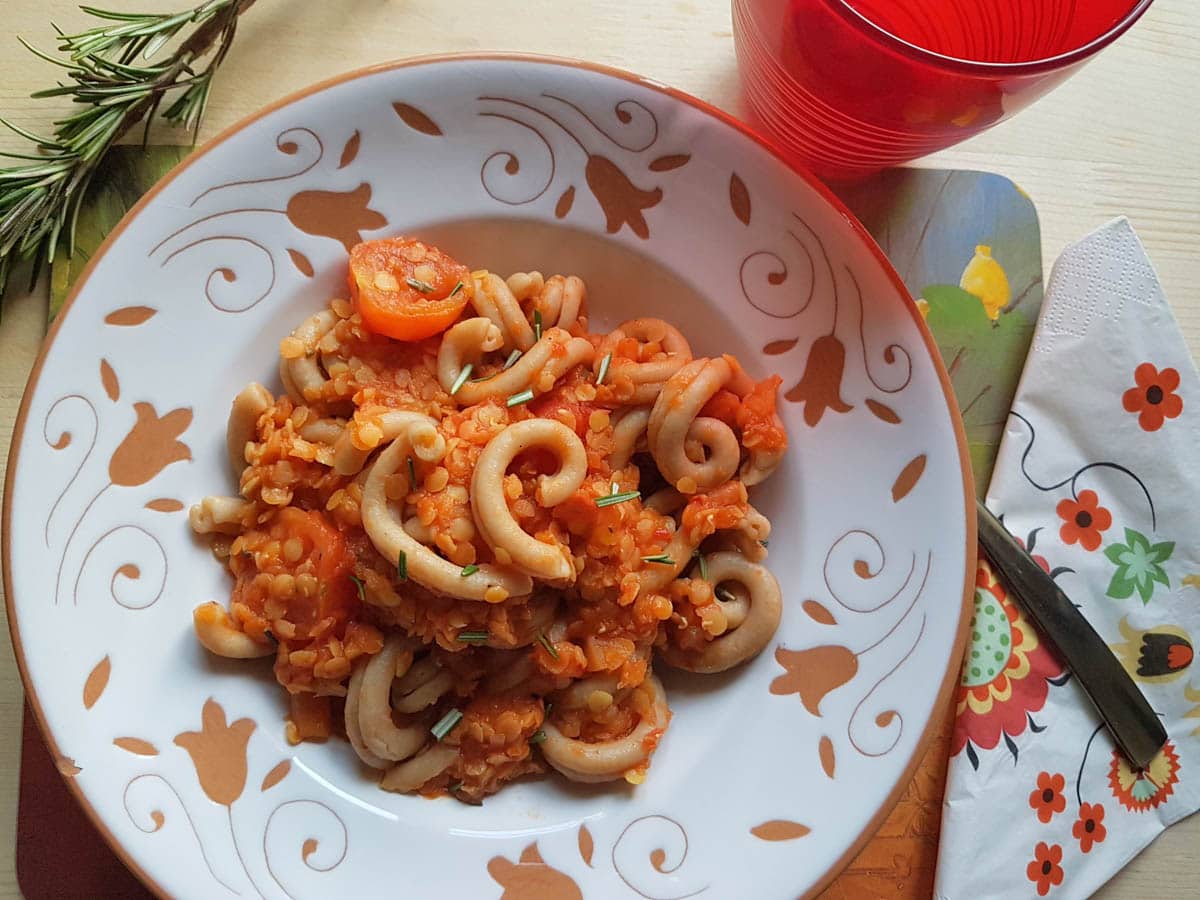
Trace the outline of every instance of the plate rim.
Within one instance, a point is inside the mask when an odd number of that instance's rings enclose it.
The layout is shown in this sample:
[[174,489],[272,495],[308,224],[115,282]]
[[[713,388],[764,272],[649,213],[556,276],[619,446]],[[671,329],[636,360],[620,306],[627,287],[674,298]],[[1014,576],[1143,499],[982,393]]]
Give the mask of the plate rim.
[[[910,302],[904,305],[916,325],[933,364],[954,431],[962,479],[966,532],[964,583],[956,634],[929,718],[897,782],[850,846],[827,868],[802,897],[811,899],[825,889],[870,841],[904,794],[940,725],[937,712],[946,707],[957,679],[968,635],[978,550],[976,517],[972,514],[975,493],[965,429],[940,351],[895,268],[859,220],[823,181],[790,161],[765,138],[731,114],[680,89],[621,68],[575,58],[522,52],[474,51],[399,58],[345,71],[279,97],[231,124],[190,153],[151,187],[122,217],[87,262],[44,338],[26,383],[12,433],[5,476],[3,506],[0,516],[0,560],[9,632],[25,698],[32,711],[42,738],[57,763],[63,756],[48,724],[27,667],[15,605],[11,571],[12,497],[29,408],[46,360],[60,329],[99,261],[141,212],[182,173],[231,138],[276,111],[341,84],[400,69],[450,63],[485,62],[533,63],[587,71],[636,84],[689,106],[754,142],[794,173],[838,212],[883,268],[885,275]],[[105,823],[80,785],[56,765],[71,794],[116,856],[155,896],[168,900],[172,895],[145,871]]]

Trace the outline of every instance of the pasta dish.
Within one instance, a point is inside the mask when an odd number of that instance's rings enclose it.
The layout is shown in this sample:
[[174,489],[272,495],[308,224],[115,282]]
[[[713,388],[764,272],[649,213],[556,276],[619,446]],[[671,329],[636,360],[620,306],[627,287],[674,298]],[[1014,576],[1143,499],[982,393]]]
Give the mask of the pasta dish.
[[639,317],[603,334],[589,332],[587,288],[578,276],[473,271],[419,239],[393,238],[358,244],[349,255],[349,292],[305,320],[279,344],[281,395],[251,383],[233,400],[226,441],[239,496],[209,496],[190,509],[190,522],[234,577],[230,603],[205,602],[193,614],[196,637],[212,653],[235,658],[274,657],[274,675],[290,696],[286,733],[292,743],[344,735],[365,766],[380,771],[383,789],[478,802],[512,780],[553,768],[573,782],[642,781],[671,716],[654,664],[705,674],[728,670],[761,652],[779,625],[782,604],[778,582],[764,566],[771,523],[749,503],[747,489],[772,475],[786,451],[786,435],[776,411],[777,375],[755,383],[732,356],[695,358],[684,334],[662,319]]

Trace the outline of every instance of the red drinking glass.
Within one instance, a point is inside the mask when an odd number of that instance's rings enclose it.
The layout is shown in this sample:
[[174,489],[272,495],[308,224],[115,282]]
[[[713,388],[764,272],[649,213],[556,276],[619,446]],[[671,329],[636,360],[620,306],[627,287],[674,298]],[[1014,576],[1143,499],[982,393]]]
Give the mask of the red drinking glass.
[[1153,0],[733,0],[734,35],[745,97],[752,114],[783,150],[822,177],[833,179],[859,178],[955,144],[1005,119],[1070,76],[1081,65],[1127,30],[1147,9]]

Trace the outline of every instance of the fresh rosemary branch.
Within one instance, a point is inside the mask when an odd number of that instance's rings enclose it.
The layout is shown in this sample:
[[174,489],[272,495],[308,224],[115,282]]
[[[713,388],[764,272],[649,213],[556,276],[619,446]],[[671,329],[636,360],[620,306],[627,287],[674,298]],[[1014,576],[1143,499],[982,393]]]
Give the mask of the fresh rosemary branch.
[[[33,278],[52,261],[59,242],[65,236],[69,252],[73,252],[75,225],[87,187],[105,153],[125,133],[144,118],[147,131],[169,93],[173,95],[161,115],[167,122],[193,129],[193,141],[203,116],[215,73],[234,40],[238,16],[256,0],[207,0],[193,8],[174,14],[127,13],[82,6],[82,11],[103,22],[77,34],[58,33],[57,55],[44,52],[21,40],[26,49],[64,70],[64,79],[56,87],[34,93],[33,98],[68,96],[80,109],[54,122],[51,136],[37,135],[0,118],[1,123],[32,144],[28,152],[1,152],[0,156],[22,161],[0,169],[0,297],[15,263],[33,258]],[[181,39],[175,48],[164,53],[164,47],[175,38]]]

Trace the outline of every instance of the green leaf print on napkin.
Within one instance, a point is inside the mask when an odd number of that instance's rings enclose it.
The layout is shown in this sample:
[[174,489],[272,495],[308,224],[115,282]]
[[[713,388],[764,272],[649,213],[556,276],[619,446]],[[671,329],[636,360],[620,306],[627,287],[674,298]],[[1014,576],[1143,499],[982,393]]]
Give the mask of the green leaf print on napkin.
[[1137,592],[1144,604],[1148,604],[1154,591],[1154,583],[1170,586],[1167,574],[1161,564],[1171,557],[1175,546],[1175,542],[1150,543],[1144,535],[1130,528],[1125,528],[1125,544],[1115,543],[1104,548],[1104,554],[1117,568],[1106,591],[1107,596],[1117,599],[1127,599]]
[[996,449],[997,432],[1003,428],[1021,370],[1013,361],[1022,359],[1031,337],[1032,323],[1023,315],[1000,311],[996,320],[991,320],[981,300],[960,287],[952,285],[933,285],[925,288],[921,295],[928,305],[927,322],[942,352],[963,417],[971,459],[981,496],[989,478]]

